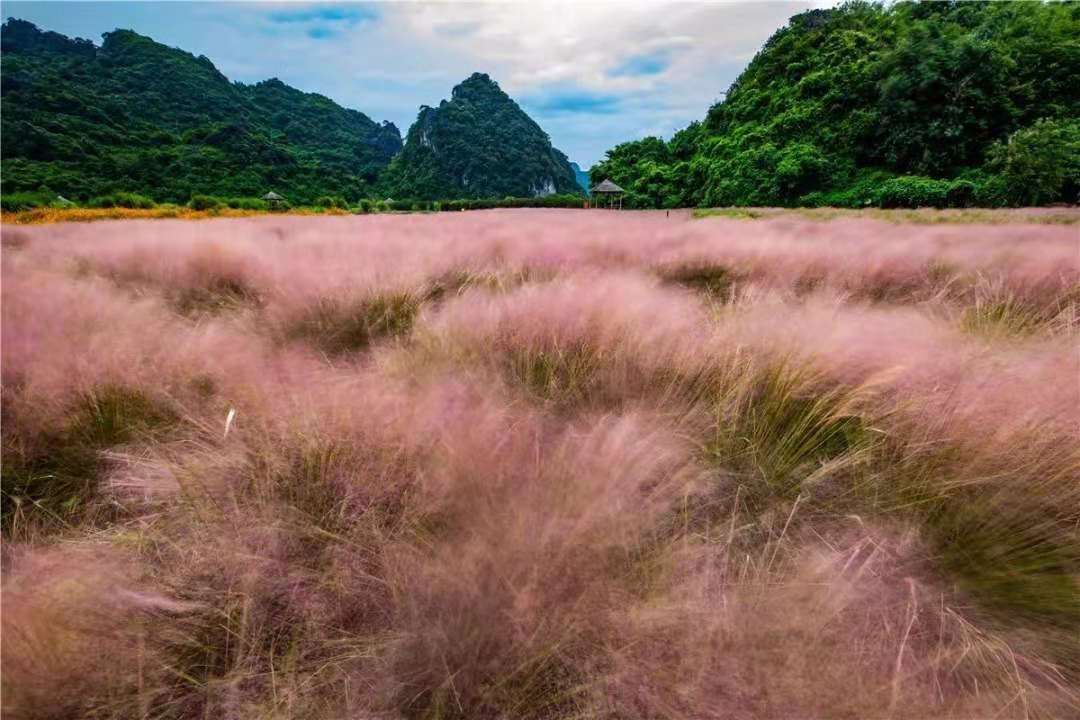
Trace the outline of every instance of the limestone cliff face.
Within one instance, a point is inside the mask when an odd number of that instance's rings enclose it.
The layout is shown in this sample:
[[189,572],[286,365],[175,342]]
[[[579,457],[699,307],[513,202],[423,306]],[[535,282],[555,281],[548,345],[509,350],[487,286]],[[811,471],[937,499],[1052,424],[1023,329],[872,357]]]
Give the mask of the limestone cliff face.
[[583,192],[587,195],[589,194],[590,184],[590,180],[589,173],[581,169],[581,167],[576,163],[571,162],[570,165],[575,175],[577,181]]
[[443,100],[438,107],[423,106],[406,138],[404,149],[388,170],[388,185],[393,196],[426,199],[482,197],[540,197],[558,193],[580,194],[581,190],[566,156],[552,146],[548,135],[487,75],[476,73],[454,88],[450,100]]

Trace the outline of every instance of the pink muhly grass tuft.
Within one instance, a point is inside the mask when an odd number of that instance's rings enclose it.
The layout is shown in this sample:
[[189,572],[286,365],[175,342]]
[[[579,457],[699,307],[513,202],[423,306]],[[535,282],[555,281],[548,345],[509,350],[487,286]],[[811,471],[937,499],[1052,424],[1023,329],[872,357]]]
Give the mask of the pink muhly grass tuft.
[[[1016,658],[1002,639],[976,632],[949,604],[930,568],[929,555],[912,528],[901,532],[863,527],[830,533],[827,542],[786,540],[779,564],[773,551],[761,556],[733,552],[731,540],[750,528],[717,527],[713,544],[675,553],[676,573],[670,590],[646,608],[624,614],[610,639],[615,659],[604,682],[606,707],[617,715],[649,716],[658,714],[703,717],[873,716],[885,711],[899,715],[979,718],[1006,709],[1017,693],[1042,695],[1039,683],[1061,683],[1052,666],[1029,667],[1040,678],[1033,682],[1013,673]],[[989,667],[995,667],[1003,682],[970,692]]]
[[160,687],[169,681],[157,653],[154,624],[162,618],[188,612],[191,607],[140,588],[133,563],[114,553],[98,548],[67,546],[60,548],[16,551],[6,558],[3,588],[3,705],[5,714],[28,712],[35,717],[64,717],[96,712],[111,705],[117,715],[135,717],[153,705]]
[[638,417],[609,418],[554,438],[525,419],[515,420],[516,433],[492,445],[482,425],[456,425],[444,431],[437,465],[446,494],[434,514],[431,535],[441,549],[432,555],[422,547],[396,550],[389,577],[399,596],[394,624],[403,639],[392,655],[388,690],[393,701],[416,713],[444,712],[456,717],[507,711],[519,716],[549,716],[580,706],[587,700],[571,688],[584,684],[593,662],[593,647],[608,631],[608,614],[626,598],[621,569],[652,518],[664,510],[680,489],[678,480],[688,463],[678,441],[648,428]]

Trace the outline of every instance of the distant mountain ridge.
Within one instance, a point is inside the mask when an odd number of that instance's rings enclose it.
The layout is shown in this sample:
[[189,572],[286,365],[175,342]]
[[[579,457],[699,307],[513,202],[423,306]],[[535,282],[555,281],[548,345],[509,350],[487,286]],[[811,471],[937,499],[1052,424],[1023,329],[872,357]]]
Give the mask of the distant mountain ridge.
[[574,173],[577,182],[584,192],[588,195],[590,190],[590,178],[589,173],[581,169],[581,167],[575,162],[571,162],[570,166]]
[[487,74],[475,73],[452,89],[451,100],[443,100],[437,108],[422,106],[416,120],[407,134],[403,150],[387,170],[386,186],[394,195],[424,199],[491,197],[535,197],[556,194],[582,194],[575,173],[565,155],[551,145],[548,135]]
[[453,89],[451,98],[434,107],[423,106],[404,143],[394,123],[376,122],[360,111],[345,108],[322,95],[304,92],[273,78],[251,85],[229,81],[208,58],[170,47],[128,29],[104,33],[101,45],[41,29],[29,22],[11,18],[0,29],[4,193],[41,191],[80,200],[121,192],[135,192],[157,201],[186,202],[193,196],[252,197],[274,189],[295,203],[308,203],[322,197],[444,199],[527,197],[582,193],[579,170],[552,144],[547,134],[488,76],[477,72]]
[[45,188],[79,199],[116,191],[135,191],[161,201],[187,201],[192,195],[253,196],[274,189],[285,191],[294,202],[306,202],[322,195],[356,197],[373,196],[380,173],[403,146],[399,131],[391,122],[377,123],[359,111],[347,109],[321,95],[303,92],[274,79],[251,85],[230,82],[207,58],[171,48],[127,29],[104,33],[101,46],[40,29],[25,20],[9,19],[0,29],[2,78],[4,193]]

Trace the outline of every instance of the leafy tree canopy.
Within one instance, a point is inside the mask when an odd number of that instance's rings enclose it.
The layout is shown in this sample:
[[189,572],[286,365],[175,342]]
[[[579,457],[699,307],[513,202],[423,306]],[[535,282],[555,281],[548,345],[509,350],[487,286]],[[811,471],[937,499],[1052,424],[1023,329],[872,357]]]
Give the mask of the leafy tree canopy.
[[590,172],[594,183],[608,177],[629,191],[627,201],[641,207],[826,204],[857,206],[872,204],[943,205],[1075,201],[1080,184],[1076,147],[1080,109],[1080,3],[952,2],[878,4],[852,1],[834,10],[813,10],[795,16],[770,39],[703,122],[693,124],[666,142],[654,137],[618,145]]

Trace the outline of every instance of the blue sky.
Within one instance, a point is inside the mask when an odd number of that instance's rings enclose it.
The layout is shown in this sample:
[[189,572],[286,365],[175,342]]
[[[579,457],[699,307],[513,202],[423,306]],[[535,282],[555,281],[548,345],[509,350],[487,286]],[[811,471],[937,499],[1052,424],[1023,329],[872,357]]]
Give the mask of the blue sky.
[[767,39],[791,14],[831,3],[815,0],[794,2],[693,3],[679,2],[494,3],[118,2],[4,2],[3,17],[20,17],[47,29],[100,42],[101,33],[118,28],[133,29],[160,42],[206,56],[230,79],[249,83],[275,77],[302,90],[322,93],[343,105],[398,125],[404,135],[422,104],[437,105],[457,83],[475,71],[488,73],[551,135],[553,143],[586,169],[617,143],[650,135],[667,136],[704,115]]

